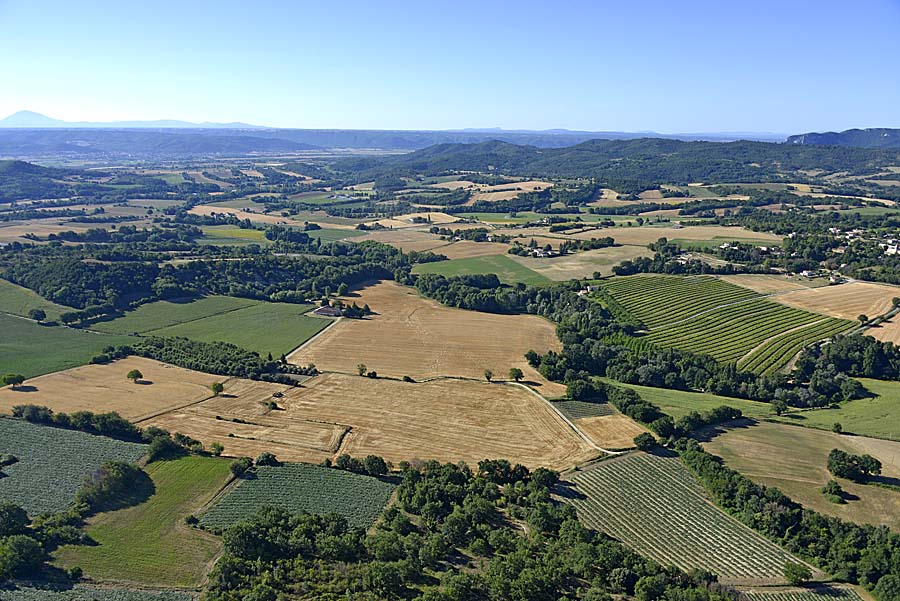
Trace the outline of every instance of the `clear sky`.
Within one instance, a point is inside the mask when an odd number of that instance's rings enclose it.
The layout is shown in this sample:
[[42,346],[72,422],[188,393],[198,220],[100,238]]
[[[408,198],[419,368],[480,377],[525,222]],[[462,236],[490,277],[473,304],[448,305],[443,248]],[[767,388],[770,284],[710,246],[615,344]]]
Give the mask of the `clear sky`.
[[877,126],[900,127],[900,0],[693,0],[401,1],[210,1],[0,0],[0,117],[24,108],[67,120],[182,119],[193,121],[241,121],[272,126],[317,128],[432,129],[483,127],[679,132],[748,131],[791,133]]

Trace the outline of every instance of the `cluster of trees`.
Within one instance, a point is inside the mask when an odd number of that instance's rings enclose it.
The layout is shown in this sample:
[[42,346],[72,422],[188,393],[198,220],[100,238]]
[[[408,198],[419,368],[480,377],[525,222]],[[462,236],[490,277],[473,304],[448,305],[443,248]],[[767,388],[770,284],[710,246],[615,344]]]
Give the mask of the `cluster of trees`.
[[859,525],[822,515],[800,506],[776,489],[757,484],[741,474],[726,467],[720,459],[705,452],[696,441],[685,439],[677,444],[682,460],[721,506],[744,523],[778,543],[789,551],[811,561],[840,581],[860,584],[872,592],[876,599],[887,601],[900,598],[900,536],[883,526]]
[[829,454],[827,464],[830,473],[836,477],[848,479],[857,482],[862,482],[873,476],[881,474],[882,465],[879,460],[867,454],[856,455],[848,453],[839,449],[832,449]]
[[890,342],[882,342],[872,337],[859,334],[836,336],[830,344],[811,346],[804,350],[795,364],[795,371],[804,379],[812,378],[817,371],[821,372],[831,366],[838,372],[852,376],[894,380],[900,378],[900,347]]
[[[557,482],[557,473],[542,469],[533,471],[501,461],[482,461],[475,472],[466,466],[429,462],[417,467],[403,463],[397,503],[387,510],[372,533],[349,527],[342,517],[292,514],[280,509],[265,508],[251,519],[237,524],[224,533],[225,552],[211,573],[206,596],[211,600],[268,599],[301,594],[308,597],[404,598],[422,601],[462,601],[480,599],[502,599],[512,601],[557,601],[562,598],[606,600],[625,595],[649,601],[656,599],[690,599],[694,601],[724,601],[739,598],[736,592],[718,585],[714,576],[705,572],[685,573],[642,558],[619,543],[587,530],[579,523],[571,506],[551,503],[550,490]],[[528,528],[514,525],[521,520]],[[474,558],[467,566],[466,556]]]
[[130,347],[118,347],[117,354],[129,353],[186,368],[213,374],[281,382],[293,385],[294,380],[281,374],[281,365],[277,362],[260,356],[257,352],[247,350],[232,344],[219,342],[215,343],[202,342],[179,337],[175,338],[146,337]]
[[332,467],[351,472],[373,476],[385,476],[393,466],[382,457],[370,454],[363,459],[355,458],[347,454],[340,454],[333,463],[330,459],[324,460],[322,464],[325,467]]
[[[0,503],[0,584],[12,579],[30,579],[39,577],[51,553],[58,547],[65,544],[84,544],[88,538],[78,529],[82,524],[82,516],[75,510],[60,514],[41,516],[32,523],[24,509],[12,503]],[[77,567],[62,573],[71,580],[78,580],[81,576],[81,570]]]

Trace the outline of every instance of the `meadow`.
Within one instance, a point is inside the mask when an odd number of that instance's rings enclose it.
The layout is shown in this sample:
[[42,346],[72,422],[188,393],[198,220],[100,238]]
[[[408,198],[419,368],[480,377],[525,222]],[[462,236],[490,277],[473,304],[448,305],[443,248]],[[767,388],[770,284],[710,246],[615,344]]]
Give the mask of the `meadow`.
[[582,522],[623,542],[640,553],[665,565],[673,565],[686,570],[698,568],[714,571],[724,583],[761,582],[776,583],[781,581],[783,565],[792,559],[789,554],[711,504],[703,490],[677,458],[639,453],[631,453],[624,456],[603,461],[568,478],[573,487],[560,487],[562,499],[574,505]]
[[840,479],[839,483],[849,497],[845,504],[832,503],[820,490],[832,477],[827,468],[827,460],[830,450],[837,448],[856,454],[869,453],[883,462],[883,476],[895,480],[900,474],[900,443],[843,435],[807,428],[766,422],[740,424],[727,428],[704,444],[709,451],[723,458],[728,466],[739,471],[756,482],[777,488],[793,500],[813,510],[849,521],[877,525],[886,525],[900,532],[900,491]]
[[845,432],[900,442],[900,382],[860,378],[858,379],[875,397],[854,400],[841,403],[839,407],[809,410],[792,413],[778,419],[781,421],[830,431],[835,423],[840,423]]
[[305,315],[313,306],[284,303],[258,302],[245,307],[142,332],[146,336],[183,337],[204,342],[226,342],[258,353],[265,358],[269,352],[275,357],[289,353],[331,323],[330,319],[313,317]]
[[351,526],[367,528],[375,522],[389,499],[395,487],[393,483],[373,477],[335,469],[296,463],[290,463],[279,466],[256,466],[254,478],[243,480],[222,497],[200,517],[200,525],[211,530],[222,530],[243,519],[249,518],[264,506],[282,507],[292,512],[322,513],[336,513],[346,518]]
[[120,317],[109,321],[98,322],[90,326],[92,330],[116,334],[142,334],[150,331],[229,312],[260,304],[260,301],[242,298],[222,296],[210,296],[201,298],[190,298],[174,300],[165,300],[144,304]]
[[476,257],[455,259],[444,261],[416,265],[412,271],[417,274],[434,273],[446,276],[453,276],[483,274],[496,274],[502,282],[509,284],[515,284],[520,282],[531,285],[539,285],[551,283],[550,279],[517,262],[507,255],[501,254]]
[[633,389],[645,400],[656,405],[665,413],[677,419],[693,411],[702,412],[710,410],[723,405],[741,410],[744,416],[759,419],[764,419],[774,414],[770,404],[761,402],[722,396],[709,393],[692,392],[628,384],[606,379],[602,379],[608,383],[620,387]]
[[85,478],[105,463],[112,460],[135,462],[145,453],[146,445],[122,441],[82,432],[32,424],[21,420],[0,417],[0,453],[9,453],[18,458],[19,462],[3,468],[6,477],[0,478],[0,500],[11,502],[21,506],[31,515],[65,510],[74,500],[75,494]]
[[80,566],[88,577],[101,580],[122,580],[148,585],[195,587],[200,585],[208,565],[221,549],[221,541],[216,537],[187,525],[184,518],[196,512],[222,488],[230,477],[229,460],[209,457],[187,456],[178,459],[151,463],[145,469],[155,485],[155,493],[139,505],[100,514],[89,519],[86,532],[98,544],[89,546],[64,546],[54,554],[54,563],[61,567]]
[[19,373],[28,378],[86,364],[105,347],[129,344],[130,338],[123,336],[109,335],[79,330],[62,326],[41,326],[29,320],[0,313],[0,373]]
[[0,279],[0,313],[8,313],[18,316],[27,317],[32,309],[43,309],[46,314],[46,321],[53,321],[58,320],[61,314],[74,309],[54,303],[43,298],[31,290],[12,283],[6,280]]

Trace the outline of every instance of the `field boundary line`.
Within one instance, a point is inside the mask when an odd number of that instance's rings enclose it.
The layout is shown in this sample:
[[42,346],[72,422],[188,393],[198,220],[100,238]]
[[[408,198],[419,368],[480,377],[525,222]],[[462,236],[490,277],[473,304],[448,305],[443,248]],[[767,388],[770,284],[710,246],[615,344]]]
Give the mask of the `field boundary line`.
[[[225,315],[237,311],[239,311],[260,305],[266,301],[258,301],[255,299],[250,299],[255,301],[254,304],[241,307],[237,307],[216,313],[179,322],[174,323],[169,325],[144,331],[138,334],[142,336],[153,335],[152,333],[169,328],[222,315]],[[232,297],[236,299],[241,297]]]
[[306,346],[311,344],[326,332],[330,330],[333,326],[344,319],[344,317],[338,317],[333,320],[313,336],[302,343],[285,355],[289,363],[291,361],[291,356],[305,348]]

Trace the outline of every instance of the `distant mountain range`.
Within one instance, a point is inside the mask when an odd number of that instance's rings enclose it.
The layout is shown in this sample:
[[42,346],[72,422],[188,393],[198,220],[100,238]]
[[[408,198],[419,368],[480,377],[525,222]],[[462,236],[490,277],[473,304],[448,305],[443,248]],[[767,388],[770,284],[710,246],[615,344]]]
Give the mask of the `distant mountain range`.
[[195,123],[177,120],[127,121],[99,122],[73,122],[56,119],[32,111],[22,110],[0,120],[0,128],[26,128],[30,129],[47,128],[68,129],[79,128],[132,129],[139,128],[158,129],[266,129],[263,127],[238,122],[226,123],[213,123],[209,122]]
[[841,132],[809,133],[790,136],[786,139],[788,144],[809,145],[823,145],[846,146],[869,148],[900,148],[900,129],[878,128],[871,128],[867,129],[852,129]]

